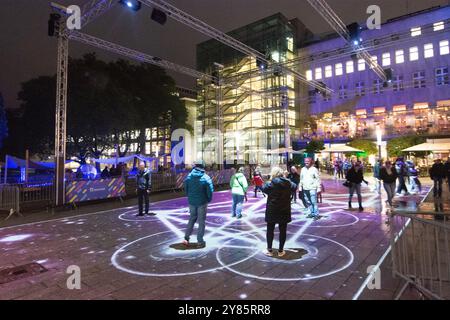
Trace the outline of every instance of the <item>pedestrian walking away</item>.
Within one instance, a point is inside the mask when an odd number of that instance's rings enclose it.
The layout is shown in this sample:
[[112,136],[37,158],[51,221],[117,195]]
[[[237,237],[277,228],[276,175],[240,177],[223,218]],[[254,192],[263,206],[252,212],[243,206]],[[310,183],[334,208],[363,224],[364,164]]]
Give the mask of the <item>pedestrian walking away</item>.
[[246,199],[246,194],[248,187],[248,183],[246,178],[244,174],[244,168],[242,167],[238,169],[237,173],[232,176],[230,181],[230,185],[232,194],[232,217],[235,217],[239,219],[242,218],[242,212],[244,200]]

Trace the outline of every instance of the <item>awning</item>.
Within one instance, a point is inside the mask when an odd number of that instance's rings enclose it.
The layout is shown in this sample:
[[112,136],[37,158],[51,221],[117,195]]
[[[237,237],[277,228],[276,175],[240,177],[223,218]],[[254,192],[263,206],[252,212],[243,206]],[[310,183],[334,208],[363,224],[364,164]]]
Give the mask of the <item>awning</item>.
[[296,151],[291,148],[277,148],[279,149],[269,150],[265,153],[267,154],[287,154],[285,153],[294,154],[304,154],[304,151]]
[[332,145],[331,147],[327,147],[323,150],[320,152],[325,153],[349,153],[362,152],[364,151],[345,145]]
[[446,152],[450,151],[450,143],[440,142],[442,143],[433,143],[427,142],[402,150],[404,152],[421,152],[425,151],[434,152]]

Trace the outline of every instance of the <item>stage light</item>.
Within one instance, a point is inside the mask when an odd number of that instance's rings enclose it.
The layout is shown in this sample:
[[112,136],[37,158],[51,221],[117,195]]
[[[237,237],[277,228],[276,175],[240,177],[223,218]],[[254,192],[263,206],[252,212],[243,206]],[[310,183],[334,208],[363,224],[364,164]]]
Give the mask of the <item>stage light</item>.
[[55,36],[58,30],[59,30],[61,17],[59,14],[50,14],[50,17],[48,21],[48,36],[51,37]]
[[347,28],[349,33],[350,39],[354,46],[357,46],[361,44],[362,42],[361,32],[362,30],[361,26],[357,23],[353,23],[347,26]]
[[134,0],[120,0],[119,3],[131,10],[136,11],[140,10],[142,5],[140,1]]
[[155,8],[155,10],[154,8],[151,15],[151,19],[160,24],[163,25],[165,24],[167,20],[167,16],[165,12],[162,11]]

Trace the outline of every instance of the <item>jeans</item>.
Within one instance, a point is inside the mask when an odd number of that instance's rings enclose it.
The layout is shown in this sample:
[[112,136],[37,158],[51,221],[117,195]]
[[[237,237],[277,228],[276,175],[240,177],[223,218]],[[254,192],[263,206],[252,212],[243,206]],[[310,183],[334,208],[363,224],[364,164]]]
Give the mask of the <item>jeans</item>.
[[439,196],[440,198],[442,195],[442,190],[443,178],[433,178],[434,184],[433,192],[435,197]]
[[410,177],[410,182],[411,192],[421,192],[421,184],[418,178],[419,177]]
[[399,176],[398,179],[399,185],[398,183],[397,192],[398,193],[400,194],[404,189],[405,193],[408,193],[408,189],[407,189],[405,181],[405,177],[403,176]]
[[198,222],[197,240],[199,244],[203,244],[205,243],[203,237],[204,237],[205,229],[205,225],[207,209],[208,204],[204,204],[206,205],[199,206],[195,206],[189,205],[190,214],[190,218],[188,224],[187,229],[185,233],[185,240],[189,241],[190,235],[192,234],[195,223]]
[[297,192],[295,189],[293,192],[292,190],[291,197],[291,201],[294,200],[292,201],[297,202]]
[[245,197],[244,195],[233,194],[232,197],[233,202],[232,207],[232,216],[235,217],[235,216],[240,217],[242,216],[242,210],[243,204]]
[[358,202],[361,207],[362,203],[361,188],[361,184],[359,183],[351,183],[351,185],[349,189],[349,202],[351,202],[354,194],[355,192],[356,191],[358,199]]
[[317,199],[317,191],[315,190],[303,190],[304,199],[306,204],[306,206],[309,210],[311,215],[314,216],[320,215],[319,214]]
[[[287,235],[287,223],[282,223],[280,224],[279,225],[279,250],[280,252],[284,250],[284,246],[286,241]],[[267,234],[266,232],[267,240],[267,249],[271,250],[274,238],[275,223],[268,223],[267,226]]]
[[255,199],[257,196],[257,192],[258,190],[261,191],[261,194],[262,192],[265,198],[265,196],[262,190],[262,186],[255,186],[254,193],[255,191]]
[[305,199],[304,191],[299,191],[298,195],[302,203],[305,208],[308,208],[308,204]]
[[381,180],[380,182],[379,178],[375,177],[374,176],[375,184],[373,191],[378,192],[376,193],[381,193]]
[[141,189],[139,189],[137,190],[138,200],[139,213],[141,216],[144,212],[144,203],[145,205],[145,214],[148,214],[149,212],[149,194],[147,190]]
[[393,204],[393,202],[392,201],[395,195],[396,189],[396,182],[391,182],[393,183],[383,183],[384,188],[387,194],[388,200],[389,205],[392,206]]

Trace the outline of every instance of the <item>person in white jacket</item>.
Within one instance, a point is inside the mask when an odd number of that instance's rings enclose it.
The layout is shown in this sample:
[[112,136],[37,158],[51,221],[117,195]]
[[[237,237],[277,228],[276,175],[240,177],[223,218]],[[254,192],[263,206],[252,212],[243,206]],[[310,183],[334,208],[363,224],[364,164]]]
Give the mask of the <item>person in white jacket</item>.
[[308,206],[309,214],[307,217],[316,220],[320,219],[319,214],[317,198],[317,194],[321,191],[321,183],[319,171],[317,169],[313,164],[312,158],[305,158],[305,167],[302,168],[300,175],[300,179],[299,190],[302,191],[306,202]]

